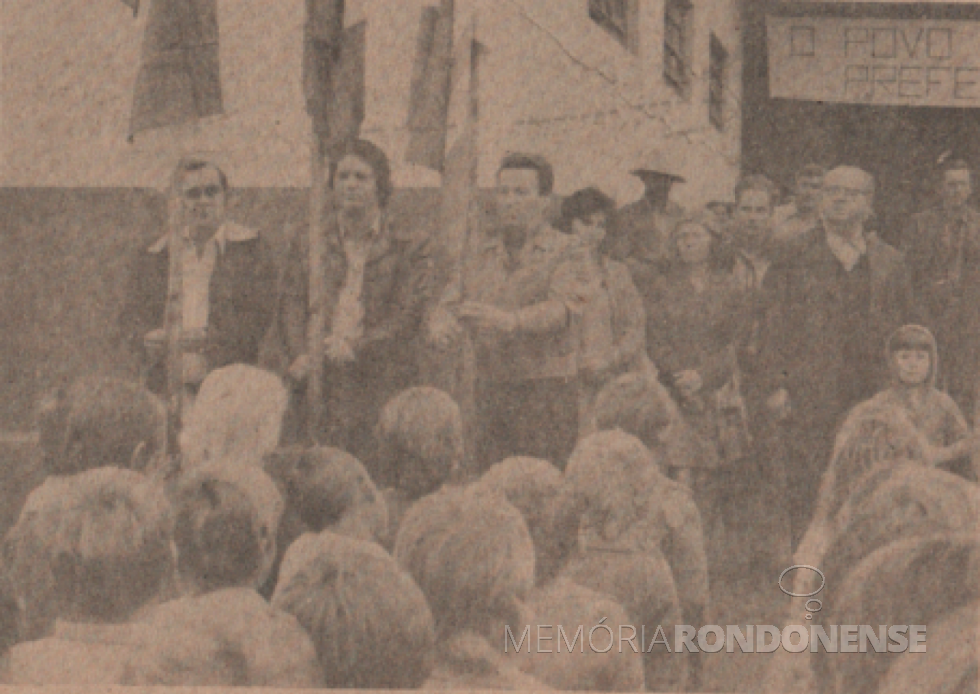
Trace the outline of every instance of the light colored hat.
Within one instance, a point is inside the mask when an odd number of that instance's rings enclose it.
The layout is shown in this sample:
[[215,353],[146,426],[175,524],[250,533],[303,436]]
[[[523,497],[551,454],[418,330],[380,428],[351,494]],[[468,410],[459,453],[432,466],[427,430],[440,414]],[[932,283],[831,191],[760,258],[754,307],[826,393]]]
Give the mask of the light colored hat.
[[638,166],[630,171],[631,175],[639,177],[651,174],[657,174],[678,182],[686,182],[686,179],[679,174],[677,167],[663,152],[658,152],[646,159],[642,165]]

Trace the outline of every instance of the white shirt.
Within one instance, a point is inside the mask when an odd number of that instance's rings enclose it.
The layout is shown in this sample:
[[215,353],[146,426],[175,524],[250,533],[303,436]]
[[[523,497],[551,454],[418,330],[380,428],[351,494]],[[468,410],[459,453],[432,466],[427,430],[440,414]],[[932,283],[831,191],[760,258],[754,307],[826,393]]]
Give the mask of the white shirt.
[[363,285],[366,266],[372,246],[381,231],[381,217],[379,214],[371,225],[370,234],[363,238],[357,238],[345,233],[342,220],[339,221],[341,238],[347,262],[347,273],[335,308],[331,325],[331,336],[352,341],[358,339],[363,331],[362,323],[364,315],[362,299]]
[[218,243],[214,237],[206,242],[200,255],[195,244],[190,239],[185,237],[181,263],[182,326],[184,331],[203,330],[208,327],[210,282],[218,256]]
[[828,245],[831,251],[841,263],[847,272],[851,272],[856,265],[867,252],[867,243],[864,237],[863,233],[855,238],[851,239],[846,238],[828,229],[826,232],[826,237]]
[[[212,238],[206,242],[200,255],[189,237],[189,230],[184,231],[184,248],[181,258],[182,327],[184,331],[207,329],[210,306],[210,283],[218,258],[224,251],[229,241],[247,241],[257,237],[256,231],[232,222],[225,222],[219,228]],[[169,234],[166,234],[148,249],[150,253],[160,253],[169,246]]]

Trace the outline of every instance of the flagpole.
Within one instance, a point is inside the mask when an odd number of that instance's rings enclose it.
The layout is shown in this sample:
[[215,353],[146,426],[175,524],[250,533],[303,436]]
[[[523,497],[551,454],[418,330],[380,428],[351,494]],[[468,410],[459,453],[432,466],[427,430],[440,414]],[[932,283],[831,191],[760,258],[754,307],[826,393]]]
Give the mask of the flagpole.
[[[469,62],[469,79],[466,106],[467,110],[462,137],[469,148],[466,173],[469,198],[464,212],[466,218],[460,239],[453,239],[456,246],[453,250],[456,266],[455,280],[459,297],[465,301],[465,264],[474,226],[479,223],[477,211],[478,177],[478,145],[479,93],[478,68],[479,50],[477,40],[477,16],[475,11],[471,17],[466,50],[470,51]],[[479,473],[476,446],[479,422],[477,416],[477,385],[478,369],[476,345],[470,331],[465,331],[462,341],[460,359],[460,382],[461,406],[464,430],[464,466],[475,475]]]
[[309,245],[309,305],[310,319],[308,339],[311,368],[307,395],[309,408],[307,427],[309,440],[319,444],[321,436],[320,432],[324,419],[323,382],[323,347],[325,320],[323,303],[324,287],[323,259],[324,255],[324,240],[321,231],[323,224],[323,205],[326,189],[326,162],[324,142],[314,126],[312,134],[311,155],[311,183]]
[[183,414],[183,383],[181,337],[183,318],[182,303],[183,289],[181,261],[181,202],[178,198],[176,176],[171,183],[170,200],[168,220],[168,288],[164,327],[167,349],[166,369],[167,373],[167,418],[166,455],[175,457],[179,450],[178,438]]

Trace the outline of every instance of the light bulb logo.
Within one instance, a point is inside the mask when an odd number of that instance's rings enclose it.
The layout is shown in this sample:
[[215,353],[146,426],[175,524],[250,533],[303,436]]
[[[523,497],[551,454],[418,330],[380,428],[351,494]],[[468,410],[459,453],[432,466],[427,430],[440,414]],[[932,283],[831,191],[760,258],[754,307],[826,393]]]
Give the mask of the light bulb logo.
[[[826,585],[826,578],[822,571],[815,567],[808,565],[794,565],[784,570],[779,576],[778,585],[781,591],[788,596],[796,598],[807,598],[803,608],[808,612],[805,616],[805,620],[812,620],[813,614],[822,610],[822,601],[815,597],[823,590]],[[818,575],[821,580],[821,584],[814,591],[807,593],[798,593],[786,588],[783,584],[783,580],[787,574],[793,571],[803,569],[811,571]],[[811,604],[816,604],[815,608],[811,608]]]

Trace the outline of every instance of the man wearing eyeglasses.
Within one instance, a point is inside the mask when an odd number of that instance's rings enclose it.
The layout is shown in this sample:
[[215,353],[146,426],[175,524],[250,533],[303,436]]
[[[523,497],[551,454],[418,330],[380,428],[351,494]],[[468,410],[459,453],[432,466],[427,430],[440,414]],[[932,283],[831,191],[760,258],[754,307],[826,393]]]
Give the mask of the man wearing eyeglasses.
[[874,177],[858,168],[844,166],[830,171],[825,177],[819,204],[820,223],[781,247],[763,282],[763,314],[759,358],[755,360],[753,377],[767,397],[766,406],[770,416],[781,423],[788,452],[787,471],[793,539],[798,542],[810,518],[813,502],[832,452],[837,424],[852,406],[876,394],[887,374],[882,348],[889,334],[909,320],[911,309],[911,279],[902,255],[864,228],[873,213]]
[[[225,174],[214,164],[203,160],[184,160],[179,163],[174,175],[170,201],[181,231],[180,253],[183,378],[188,391],[193,393],[210,370],[233,363],[256,363],[259,344],[271,322],[275,298],[275,270],[266,245],[255,231],[226,219],[228,184]],[[169,232],[139,255],[135,267],[129,304],[121,316],[125,334],[142,360],[142,373],[151,391],[162,392],[166,382],[165,362],[166,340],[163,328],[169,277],[170,236]]]

